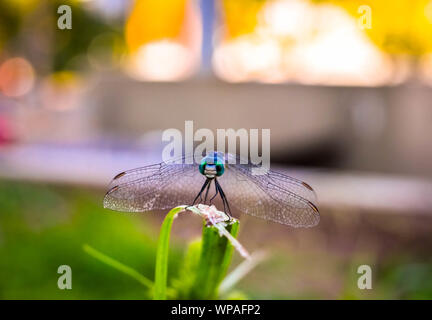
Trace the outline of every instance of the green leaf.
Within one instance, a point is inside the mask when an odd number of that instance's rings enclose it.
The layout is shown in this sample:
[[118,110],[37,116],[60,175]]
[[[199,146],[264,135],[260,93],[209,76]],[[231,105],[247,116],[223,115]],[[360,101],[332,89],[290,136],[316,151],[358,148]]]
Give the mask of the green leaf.
[[134,269],[106,255],[95,249],[87,244],[83,244],[83,250],[91,256],[111,267],[123,273],[128,275],[139,282],[146,287],[150,289],[153,287],[153,282],[145,277]]
[[198,268],[200,258],[201,248],[201,239],[190,241],[181,266],[178,278],[172,280],[172,285],[176,293],[175,299],[189,299],[191,289],[194,283],[196,271]]
[[[201,256],[196,272],[196,276],[193,287],[191,288],[190,299],[213,299],[217,298],[218,290],[219,285],[226,273],[230,263],[233,251],[233,247],[226,237],[221,237],[217,228],[213,226],[206,227],[205,224],[203,228]],[[227,226],[227,230],[235,237],[237,236],[239,225],[238,220],[232,224]]]
[[170,234],[173,221],[176,216],[180,211],[184,210],[184,206],[180,206],[171,210],[166,216],[162,225],[160,232],[156,256],[155,278],[154,293],[154,300],[165,300],[167,292],[167,283],[168,261]]

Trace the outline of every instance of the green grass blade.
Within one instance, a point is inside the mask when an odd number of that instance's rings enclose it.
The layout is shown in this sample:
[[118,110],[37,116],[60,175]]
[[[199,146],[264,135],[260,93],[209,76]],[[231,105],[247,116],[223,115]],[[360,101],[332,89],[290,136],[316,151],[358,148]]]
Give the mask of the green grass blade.
[[83,244],[83,249],[86,253],[98,260],[115,269],[131,277],[146,287],[150,289],[153,287],[153,282],[145,277],[134,269],[106,255],[95,249],[87,244]]
[[[219,285],[226,273],[232,257],[233,247],[226,237],[221,237],[217,228],[213,226],[207,227],[204,224],[202,239],[202,246],[200,260],[196,273],[196,277],[191,293],[190,299],[212,299],[217,298],[218,290]],[[234,236],[236,236],[238,232],[238,221],[233,224],[226,227],[227,230]]]
[[183,260],[178,277],[179,278],[173,279],[171,283],[175,290],[176,294],[175,298],[180,300],[185,299],[189,299],[191,289],[193,286],[197,269],[199,264],[201,248],[201,239],[195,240],[189,243],[188,247]]
[[155,280],[154,291],[154,300],[166,300],[167,286],[168,262],[169,248],[170,234],[173,221],[176,216],[180,211],[184,210],[184,206],[173,208],[168,214],[167,214],[162,225],[160,232],[156,256]]

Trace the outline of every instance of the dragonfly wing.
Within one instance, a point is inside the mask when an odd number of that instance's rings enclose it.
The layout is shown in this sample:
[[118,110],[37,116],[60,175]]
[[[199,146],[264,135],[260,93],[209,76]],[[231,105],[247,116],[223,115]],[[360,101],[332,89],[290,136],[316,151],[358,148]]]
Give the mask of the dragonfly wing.
[[[315,192],[310,185],[300,180],[278,172],[270,170],[266,173],[262,175],[258,175],[254,174],[253,170],[262,168],[260,166],[252,164],[246,159],[227,153],[225,156],[225,160],[228,164],[227,165],[228,168],[233,167],[233,170],[238,180],[247,179],[251,177],[257,180],[261,180],[265,184],[268,180],[272,181],[277,185],[292,192],[313,203],[317,203],[317,198]],[[234,163],[235,160],[236,165],[230,165],[229,162]]]
[[124,171],[116,175],[111,182],[109,187],[110,189],[118,185],[124,184],[148,177],[160,172],[161,168],[163,165],[163,163],[158,163],[160,164],[155,164],[139,168]]
[[136,212],[141,212],[155,210],[169,209],[179,205],[184,205],[192,204],[194,198],[201,188],[206,179],[201,175],[196,165],[190,164],[167,164],[161,163],[161,164],[144,167],[127,171],[116,176],[111,183],[111,187],[105,196],[104,201],[104,207],[117,211]]
[[314,202],[316,198],[315,194],[310,186],[305,183],[282,174],[270,171],[264,175],[252,175],[251,170],[252,166],[248,165],[228,165],[228,170],[218,180],[227,197],[229,203],[244,213],[261,218],[296,227],[309,227],[318,224],[320,215]]
[[256,176],[257,179],[262,179],[264,183],[266,179],[268,179],[283,189],[286,189],[313,203],[317,203],[317,197],[315,192],[311,186],[305,182],[291,177],[278,172],[269,170],[268,173],[262,176]]
[[190,174],[189,170],[186,170],[187,167],[194,163],[193,155],[184,155],[178,158],[169,160],[167,162],[163,162],[142,167],[121,172],[114,177],[110,184],[110,188],[123,184],[139,180],[157,174],[161,174],[165,171],[178,169],[177,170],[183,169],[183,174]]

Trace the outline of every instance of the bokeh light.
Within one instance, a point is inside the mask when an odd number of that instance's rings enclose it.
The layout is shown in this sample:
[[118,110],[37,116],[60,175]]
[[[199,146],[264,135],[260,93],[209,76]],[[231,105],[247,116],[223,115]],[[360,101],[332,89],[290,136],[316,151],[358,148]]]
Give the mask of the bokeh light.
[[35,79],[35,75],[34,70],[32,66],[29,61],[25,59],[20,57],[12,58],[5,61],[0,67],[0,91],[6,96],[13,97],[17,97],[22,96],[30,92],[34,85]]
[[131,54],[129,63],[127,67],[128,74],[136,80],[169,81],[181,80],[189,76],[193,66],[193,57],[189,49],[176,42],[167,40],[163,40],[144,45],[139,49],[135,53]]
[[198,55],[201,36],[199,18],[196,7],[191,1],[183,0],[164,1],[150,0],[137,0],[127,21],[125,31],[126,44],[129,51],[129,58],[125,65],[127,73],[136,80],[163,81],[172,81],[185,79],[192,74],[199,62]]
[[213,62],[216,74],[226,81],[247,81],[276,82],[293,81],[309,84],[355,85],[374,86],[394,81],[390,59],[378,50],[364,32],[358,28],[356,21],[345,11],[333,5],[318,5],[299,0],[278,0],[276,1],[266,1],[257,14],[256,26],[247,34],[223,39],[216,47]]

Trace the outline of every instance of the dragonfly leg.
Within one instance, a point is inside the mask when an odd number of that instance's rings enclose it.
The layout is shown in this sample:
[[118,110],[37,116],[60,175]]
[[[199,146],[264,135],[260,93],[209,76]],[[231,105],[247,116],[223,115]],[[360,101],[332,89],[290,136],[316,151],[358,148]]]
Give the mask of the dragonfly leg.
[[209,191],[211,186],[211,181],[213,180],[208,179],[210,180],[208,184],[207,185],[207,186],[204,199],[204,204],[206,203]]
[[219,194],[219,191],[217,186],[215,182],[215,193],[211,199],[210,200],[210,204],[212,204],[212,200]]
[[[226,196],[217,180],[215,178],[215,183],[218,189],[219,189],[219,193],[220,193],[224,208],[224,212],[227,213],[230,218],[232,218],[231,210],[227,199]],[[229,210],[226,210],[227,209]]]
[[201,195],[209,183],[210,181],[210,179],[206,179],[206,180],[202,187],[200,191],[197,195],[193,201],[192,206],[195,204],[199,197],[202,201],[202,199]]

